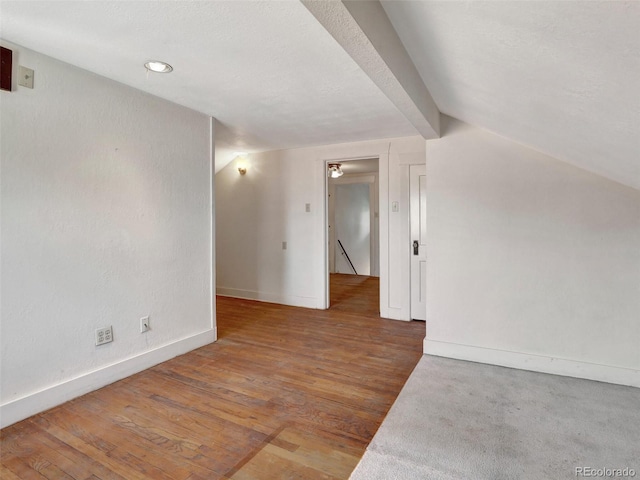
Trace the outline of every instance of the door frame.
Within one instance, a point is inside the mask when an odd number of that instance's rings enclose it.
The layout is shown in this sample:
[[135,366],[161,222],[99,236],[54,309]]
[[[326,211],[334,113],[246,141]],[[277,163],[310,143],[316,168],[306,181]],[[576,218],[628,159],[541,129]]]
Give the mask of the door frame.
[[[355,174],[346,178],[341,176],[333,182],[333,186],[346,185],[368,185],[369,205],[370,211],[369,215],[370,235],[369,247],[370,269],[370,276],[375,271],[379,277],[379,208],[378,193],[376,190],[376,176],[379,184],[379,178],[378,172],[373,173],[367,173]],[[337,257],[335,248],[337,243],[336,230],[335,226],[330,232],[329,245],[329,266],[331,266],[332,256]],[[331,206],[331,185],[328,185],[328,201],[329,207]],[[328,217],[327,224],[329,229],[330,226],[329,218],[331,215],[331,207],[327,213]],[[335,203],[334,205],[334,215],[335,217]],[[378,216],[374,215],[378,212]],[[376,251],[378,254],[376,258]]]
[[[377,159],[378,163],[378,190],[377,194],[378,202],[377,208],[378,214],[377,223],[378,221],[378,257],[376,260],[378,267],[379,274],[382,275],[381,267],[380,228],[380,155],[369,155],[346,158],[338,158],[324,159],[322,163],[324,170],[323,190],[324,194],[323,236],[324,270],[324,309],[330,308],[330,300],[329,249],[329,180],[327,173],[329,163],[341,163],[355,161]],[[368,175],[363,172],[363,176]]]

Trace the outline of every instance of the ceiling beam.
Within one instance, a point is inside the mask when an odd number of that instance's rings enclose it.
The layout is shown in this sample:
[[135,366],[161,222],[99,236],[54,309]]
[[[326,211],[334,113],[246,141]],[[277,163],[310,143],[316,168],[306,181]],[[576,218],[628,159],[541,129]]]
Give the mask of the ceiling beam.
[[330,0],[326,1],[310,0],[300,0],[304,5],[410,122],[426,140],[440,137],[440,112],[380,3],[378,0]]

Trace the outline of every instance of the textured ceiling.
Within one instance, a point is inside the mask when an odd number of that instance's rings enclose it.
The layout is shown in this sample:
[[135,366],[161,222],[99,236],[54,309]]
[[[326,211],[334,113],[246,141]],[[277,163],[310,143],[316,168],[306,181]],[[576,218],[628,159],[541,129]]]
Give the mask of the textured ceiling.
[[[0,1],[0,35],[5,39],[218,118],[216,150],[218,167],[230,160],[233,150],[254,151],[326,144],[417,134],[411,125],[300,2],[263,1],[199,2],[177,1]],[[512,139],[563,160],[639,189],[640,185],[640,2],[608,1],[436,1],[383,1],[383,6],[441,112]],[[147,75],[142,64],[149,59],[166,60],[176,68],[170,75]]]
[[[218,121],[216,144],[217,167],[230,160],[232,151],[255,151],[336,143],[417,134],[412,126],[300,2],[234,1],[230,2],[66,1],[1,1],[0,6],[1,36],[7,40],[215,117]],[[149,58],[169,62],[175,68],[172,74],[147,74],[143,65]]]
[[496,2],[492,1],[462,2],[390,2],[383,2],[383,6],[441,112],[510,138],[553,156],[636,188],[640,188],[640,2],[602,1]]

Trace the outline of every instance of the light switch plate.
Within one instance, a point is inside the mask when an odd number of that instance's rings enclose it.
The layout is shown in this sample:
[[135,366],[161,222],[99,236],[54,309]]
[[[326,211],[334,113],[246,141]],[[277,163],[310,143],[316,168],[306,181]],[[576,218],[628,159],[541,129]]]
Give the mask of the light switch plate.
[[34,70],[23,66],[19,66],[18,77],[18,85],[33,89],[34,81]]

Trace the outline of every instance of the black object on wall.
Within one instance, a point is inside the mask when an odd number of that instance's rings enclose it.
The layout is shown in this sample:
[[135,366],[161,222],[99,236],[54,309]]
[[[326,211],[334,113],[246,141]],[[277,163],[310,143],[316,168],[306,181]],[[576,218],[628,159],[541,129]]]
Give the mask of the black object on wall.
[[0,47],[0,89],[10,91],[12,90],[12,50],[8,49],[4,47]]

